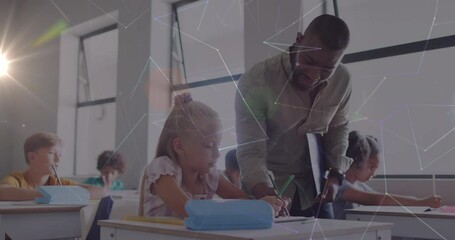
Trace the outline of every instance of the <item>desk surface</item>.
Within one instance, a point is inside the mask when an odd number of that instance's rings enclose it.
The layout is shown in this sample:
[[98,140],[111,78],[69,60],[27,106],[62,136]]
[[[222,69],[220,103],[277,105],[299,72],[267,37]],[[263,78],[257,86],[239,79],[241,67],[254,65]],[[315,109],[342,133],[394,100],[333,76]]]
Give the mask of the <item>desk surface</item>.
[[40,213],[63,212],[79,212],[83,205],[56,205],[40,204],[36,204],[32,201],[10,202],[0,201],[0,214],[8,214],[31,213]]
[[186,229],[184,226],[178,226],[162,224],[139,222],[120,220],[102,220],[97,223],[103,228],[110,228],[128,230],[136,232],[144,232],[153,234],[168,235],[201,239],[255,239],[288,239],[298,237],[298,239],[327,237],[345,235],[356,233],[383,231],[388,231],[392,228],[393,224],[389,223],[366,222],[319,219],[311,219],[311,220],[274,224],[271,229],[249,230],[233,230],[211,231],[194,231]]
[[[81,236],[81,223],[80,210],[85,206],[77,205],[58,205],[36,204],[32,201],[10,202],[0,201],[0,240],[7,234],[13,239],[26,239],[30,240],[35,239],[51,239],[74,238]],[[94,202],[89,204],[95,204]]]
[[140,193],[137,191],[139,190],[118,190],[114,191],[109,191],[108,195],[112,197],[114,199],[139,199],[140,197]]
[[347,220],[370,221],[390,222],[395,224],[392,230],[392,236],[415,238],[436,239],[453,239],[455,231],[453,227],[455,224],[455,213],[443,213],[438,209],[433,209],[432,211],[426,212],[427,207],[414,207],[392,206],[363,206],[358,208],[345,210]]
[[409,216],[425,218],[451,219],[455,219],[455,213],[443,213],[438,209],[431,209],[431,211],[426,212],[424,211],[430,208],[426,207],[401,206],[361,206],[354,209],[345,209],[346,214],[360,214],[371,215],[394,216]]

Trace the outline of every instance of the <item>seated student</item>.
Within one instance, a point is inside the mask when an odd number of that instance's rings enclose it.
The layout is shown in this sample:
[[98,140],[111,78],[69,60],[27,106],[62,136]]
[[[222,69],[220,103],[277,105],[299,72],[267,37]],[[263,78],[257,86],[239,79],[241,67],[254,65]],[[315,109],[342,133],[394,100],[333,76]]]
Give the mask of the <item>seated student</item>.
[[92,177],[85,180],[83,183],[96,186],[107,186],[109,190],[123,190],[123,182],[116,180],[119,174],[123,174],[125,167],[125,162],[122,154],[117,152],[115,153],[112,151],[105,151],[99,155],[97,161],[97,169],[101,175],[100,177]]
[[0,183],[0,201],[10,201],[33,200],[38,197],[43,197],[36,189],[40,186],[47,185],[77,185],[86,188],[90,193],[91,199],[98,199],[105,196],[107,191],[105,188],[95,187],[88,185],[78,184],[77,182],[63,178],[58,178],[54,176],[53,167],[58,168],[60,161],[62,146],[62,141],[58,136],[52,133],[42,132],[34,134],[27,138],[24,144],[24,151],[25,157],[28,167],[25,171],[14,172],[4,178]]
[[225,170],[223,174],[233,185],[240,189],[241,188],[240,183],[240,171],[236,155],[236,149],[231,149],[233,150],[228,151],[225,156]]
[[346,155],[354,160],[347,172],[344,180],[339,188],[335,199],[332,205],[335,219],[345,219],[344,209],[351,209],[363,205],[396,205],[419,206],[427,206],[437,208],[441,206],[441,197],[436,195],[431,195],[425,198],[418,198],[410,196],[402,196],[393,194],[379,193],[375,191],[364,183],[373,177],[376,170],[379,164],[379,149],[377,139],[371,136],[364,136],[356,131],[349,132],[349,144]]
[[[145,173],[141,181],[141,198],[139,214],[147,216],[163,216],[188,217],[183,205],[190,199],[211,199],[215,193],[222,198],[235,199],[248,199],[247,195],[232,184],[225,177],[220,177],[220,173],[216,168],[217,159],[220,155],[218,149],[222,136],[222,127],[217,112],[201,102],[192,101],[190,94],[185,93],[174,97],[174,105],[165,123],[158,142],[156,156],[145,169]],[[269,203],[277,213],[287,205],[284,201],[273,196],[267,196],[262,199]]]

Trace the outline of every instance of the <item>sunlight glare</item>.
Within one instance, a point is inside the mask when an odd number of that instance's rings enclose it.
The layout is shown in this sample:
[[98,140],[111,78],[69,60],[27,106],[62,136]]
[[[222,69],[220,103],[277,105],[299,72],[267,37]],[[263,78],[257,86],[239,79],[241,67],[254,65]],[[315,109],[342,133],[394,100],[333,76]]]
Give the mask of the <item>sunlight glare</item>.
[[0,76],[7,75],[8,73],[8,61],[5,55],[4,54],[0,54]]

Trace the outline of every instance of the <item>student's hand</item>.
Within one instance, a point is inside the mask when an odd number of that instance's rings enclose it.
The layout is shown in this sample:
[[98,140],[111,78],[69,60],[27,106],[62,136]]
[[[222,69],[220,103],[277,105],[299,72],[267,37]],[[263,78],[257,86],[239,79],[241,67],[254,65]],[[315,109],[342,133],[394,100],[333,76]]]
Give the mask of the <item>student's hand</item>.
[[108,190],[110,189],[113,183],[113,179],[111,174],[105,175],[104,174],[100,177],[102,177],[102,182],[103,180],[104,186],[102,186]]
[[336,196],[338,190],[339,184],[339,182],[337,178],[335,177],[329,177],[328,179],[324,181],[323,190],[320,194],[321,195],[317,196],[316,201],[320,202],[325,203],[333,202]]
[[266,202],[271,205],[274,211],[274,216],[279,216],[280,213],[283,207],[285,207],[285,202],[280,198],[278,198],[274,196],[266,196],[260,199]]
[[423,203],[427,206],[429,206],[433,208],[439,208],[441,205],[441,200],[442,200],[441,196],[436,195],[432,195],[426,198],[422,199]]
[[278,215],[279,216],[289,216],[289,212],[287,208],[291,203],[292,202],[290,198],[288,197],[282,196],[278,198],[283,201],[283,205]]
[[277,195],[276,191],[265,182],[255,184],[251,190],[252,195],[257,199],[260,199],[266,196],[275,196]]

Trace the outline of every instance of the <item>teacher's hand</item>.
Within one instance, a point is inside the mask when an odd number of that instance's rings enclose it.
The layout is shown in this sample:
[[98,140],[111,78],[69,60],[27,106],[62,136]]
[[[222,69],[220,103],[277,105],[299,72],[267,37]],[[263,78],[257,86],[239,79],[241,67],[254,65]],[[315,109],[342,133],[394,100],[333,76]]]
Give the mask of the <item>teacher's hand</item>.
[[260,199],[266,196],[275,196],[277,195],[276,191],[265,182],[255,184],[251,190],[251,192],[256,199]]
[[323,203],[326,203],[333,202],[336,196],[338,190],[339,184],[339,182],[337,178],[335,177],[329,177],[328,179],[324,181],[323,191],[320,194],[315,200]]

